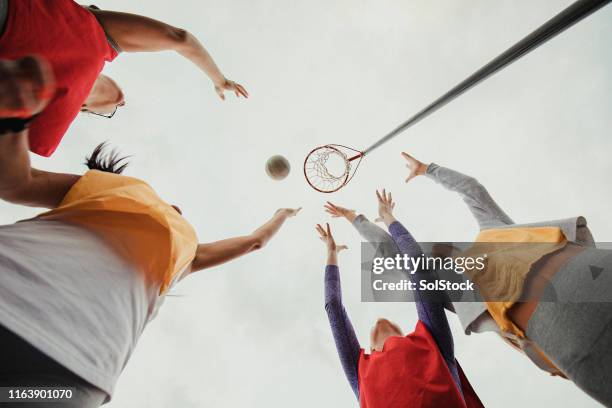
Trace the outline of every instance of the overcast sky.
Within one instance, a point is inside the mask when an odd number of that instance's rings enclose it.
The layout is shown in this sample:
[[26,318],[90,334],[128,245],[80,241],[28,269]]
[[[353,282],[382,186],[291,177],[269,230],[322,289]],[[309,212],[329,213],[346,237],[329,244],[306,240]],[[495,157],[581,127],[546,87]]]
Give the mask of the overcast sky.
[[[313,146],[338,142],[361,150],[572,2],[568,1],[408,0],[222,0],[160,1],[99,1],[99,7],[148,15],[188,29],[202,40],[229,78],[242,82],[253,96],[248,100],[220,102],[207,78],[187,62],[170,53],[151,55],[122,55],[104,70],[124,87],[128,104],[113,119],[79,116],[52,159],[34,158],[34,165],[47,170],[83,172],[83,157],[105,139],[133,158],[127,174],[148,180],[168,202],[179,205],[204,242],[249,233],[282,206],[304,206],[298,218],[289,220],[276,239],[261,252],[190,277],[177,286],[157,318],[149,325],[119,382],[111,407],[349,407],[357,405],[340,367],[324,311],[323,298],[324,246],[316,237],[314,223],[329,221],[321,207],[326,198],[375,218],[375,187],[390,188],[397,201],[396,214],[420,241],[470,241],[478,229],[461,200],[424,178],[404,185],[406,170],[398,152],[405,149],[424,161],[433,161],[478,177],[515,221],[526,222],[585,215],[597,240],[612,240],[610,209],[612,73],[612,7],[601,10],[367,157],[349,187],[329,197],[309,190],[300,171],[303,158]],[[459,360],[486,407],[598,407],[568,381],[549,376],[491,334],[464,336],[455,316],[449,315]],[[368,333],[375,319],[382,316],[398,322],[406,332],[415,326],[414,304],[361,304],[359,297],[359,236],[345,221],[332,221],[337,240],[351,248],[339,257],[346,305],[363,347],[369,348]],[[282,183],[270,180],[264,172],[265,159],[275,154],[286,155],[294,169]],[[39,212],[0,203],[0,223],[11,223]]]

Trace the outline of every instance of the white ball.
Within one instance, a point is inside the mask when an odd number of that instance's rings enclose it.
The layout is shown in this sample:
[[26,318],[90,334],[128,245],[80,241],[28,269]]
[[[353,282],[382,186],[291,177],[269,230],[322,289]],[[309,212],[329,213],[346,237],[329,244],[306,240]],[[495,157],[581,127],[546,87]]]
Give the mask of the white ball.
[[268,176],[275,180],[281,180],[287,177],[290,172],[290,164],[288,160],[284,157],[280,155],[274,155],[267,160],[265,168]]

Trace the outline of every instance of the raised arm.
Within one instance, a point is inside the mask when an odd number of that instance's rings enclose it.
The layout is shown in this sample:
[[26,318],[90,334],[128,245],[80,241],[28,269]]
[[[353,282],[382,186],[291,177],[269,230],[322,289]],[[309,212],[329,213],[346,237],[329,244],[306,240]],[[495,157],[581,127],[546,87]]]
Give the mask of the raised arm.
[[[434,338],[442,355],[448,366],[460,391],[461,385],[454,353],[454,344],[452,334],[444,309],[444,303],[430,302],[424,299],[423,293],[417,288],[415,295],[415,301],[419,319],[426,325]],[[390,233],[400,252],[407,255],[412,258],[417,258],[423,255],[423,250],[410,233],[393,215],[394,204],[391,194],[383,190],[380,194],[377,190],[377,196],[379,203],[379,212],[380,218],[388,227]],[[417,282],[425,278],[424,271],[419,270],[410,275],[412,281]]]
[[248,92],[240,85],[228,79],[224,76],[207,50],[195,36],[185,30],[148,17],[127,13],[103,10],[91,10],[94,14],[106,32],[124,52],[153,52],[169,50],[175,51],[190,61],[203,71],[213,81],[216,91],[221,98],[225,100],[224,90],[232,91],[238,96],[248,97]]
[[64,197],[80,176],[71,174],[65,174],[42,171],[31,168],[29,159],[27,131],[16,133],[10,133],[0,134],[0,199],[15,204],[52,209],[58,207]]
[[473,177],[465,175],[454,170],[439,166],[434,163],[427,165],[415,159],[407,153],[401,153],[408,163],[407,165],[411,170],[406,182],[419,175],[424,175],[451,191],[458,193],[469,208],[479,225],[480,229],[494,228],[514,224],[513,220],[500,208],[490,195],[486,188]]
[[43,110],[52,94],[53,80],[51,71],[44,62],[38,59],[28,57],[17,61],[0,61],[0,199],[13,203],[37,207],[54,208],[58,206],[67,192],[78,179],[77,175],[53,173],[33,169],[30,162],[27,125],[29,118]]
[[327,249],[327,264],[325,272],[325,280],[324,284],[325,308],[343,370],[350,385],[357,399],[359,399],[358,370],[358,363],[361,348],[353,327],[342,302],[341,286],[339,269],[337,263],[337,252],[346,247],[342,246],[336,246],[328,223],[326,230],[318,224],[317,229],[321,239],[326,243]]
[[374,257],[386,257],[393,256],[398,253],[397,247],[388,232],[369,220],[363,214],[357,215],[355,211],[340,206],[328,201],[324,207],[326,212],[334,218],[345,218],[358,232],[363,239],[374,246],[376,252]]
[[263,248],[274,236],[280,229],[286,220],[290,217],[297,215],[301,208],[296,209],[279,209],[272,218],[252,233],[248,235],[232,238],[210,243],[199,244],[197,249],[196,254],[191,266],[191,273],[219,265],[240,257],[256,250]]

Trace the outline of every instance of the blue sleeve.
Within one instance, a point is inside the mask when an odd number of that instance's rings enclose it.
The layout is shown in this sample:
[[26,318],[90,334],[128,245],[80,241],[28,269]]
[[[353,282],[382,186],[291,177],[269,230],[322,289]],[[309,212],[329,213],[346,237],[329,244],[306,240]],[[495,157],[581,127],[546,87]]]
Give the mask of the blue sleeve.
[[[421,292],[417,290],[415,293],[415,301],[419,319],[425,324],[435,340],[443,357],[447,364],[460,391],[461,391],[461,385],[454,353],[454,345],[452,335],[444,309],[444,304],[425,301]],[[389,226],[389,231],[400,250],[402,254],[406,254],[410,257],[419,257],[423,254],[423,250],[410,233],[400,222],[395,222]],[[411,280],[418,282],[425,272],[421,271],[417,271],[413,276],[411,273]]]
[[342,302],[341,285],[338,265],[327,265],[325,273],[325,308],[343,370],[356,397],[359,399],[358,365],[361,348],[354,330]]

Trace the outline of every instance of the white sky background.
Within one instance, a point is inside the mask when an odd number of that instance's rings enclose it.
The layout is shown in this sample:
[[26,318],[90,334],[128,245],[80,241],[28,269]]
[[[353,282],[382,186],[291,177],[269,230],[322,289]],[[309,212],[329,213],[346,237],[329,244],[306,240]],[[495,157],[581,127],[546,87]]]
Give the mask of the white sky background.
[[[424,178],[404,185],[406,170],[398,153],[403,149],[426,161],[433,161],[478,177],[516,222],[526,222],[585,215],[598,241],[612,240],[610,212],[612,70],[612,6],[602,10],[486,82],[369,156],[348,188],[328,197],[308,189],[301,173],[302,158],[314,146],[336,142],[362,149],[566,6],[572,1],[427,1],[373,0],[245,1],[99,1],[101,7],[144,14],[188,29],[202,40],[229,78],[242,82],[252,94],[251,100],[219,102],[207,78],[189,63],[172,54],[122,55],[105,70],[124,87],[128,104],[111,120],[81,115],[52,159],[33,158],[36,166],[49,170],[83,172],[82,158],[104,139],[133,157],[127,174],[148,180],[168,201],[179,205],[205,242],[248,233],[269,218],[278,206],[304,206],[298,218],[289,220],[276,239],[263,251],[186,279],[173,292],[184,296],[168,298],[157,319],[147,328],[117,387],[111,407],[348,407],[357,406],[339,363],[323,307],[324,248],[314,232],[314,223],[329,221],[321,206],[326,198],[375,218],[375,187],[390,188],[397,201],[396,214],[419,240],[464,241],[473,239],[478,228],[460,199]],[[449,315],[459,360],[486,407],[538,406],[579,407],[598,406],[569,382],[548,376],[493,335],[463,336],[456,317]],[[410,331],[417,321],[413,304],[360,304],[359,236],[345,221],[332,221],[337,240],[352,248],[340,256],[345,302],[363,347],[369,348],[368,331],[377,317],[386,316]],[[285,154],[294,169],[284,182],[273,182],[264,173],[264,161],[273,154]],[[37,214],[35,210],[0,204],[0,222],[8,223]]]

